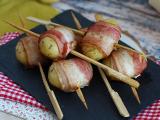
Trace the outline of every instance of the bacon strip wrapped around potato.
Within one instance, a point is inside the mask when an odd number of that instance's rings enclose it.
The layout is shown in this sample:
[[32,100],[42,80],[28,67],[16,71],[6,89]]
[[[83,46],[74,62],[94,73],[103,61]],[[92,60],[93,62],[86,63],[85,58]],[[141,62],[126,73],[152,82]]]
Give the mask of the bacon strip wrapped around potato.
[[53,60],[55,60],[62,59],[66,57],[73,47],[74,42],[75,38],[75,37],[74,33],[70,30],[64,27],[56,27],[47,31],[42,34],[41,35],[39,41],[39,47],[42,54],[47,57]]
[[62,91],[69,92],[73,92],[77,90],[78,88],[82,88],[88,85],[92,78],[93,74],[93,72],[91,64],[81,59],[77,58],[71,58],[73,59],[65,60],[61,60],[57,62],[53,62],[49,69],[48,76],[49,82],[54,86],[62,90]]
[[99,21],[89,27],[87,32],[82,41],[81,42],[80,46],[83,54],[93,59],[98,60],[102,59],[108,56],[109,56],[113,49],[115,43],[119,43],[118,42],[121,36],[121,30],[119,26],[118,25],[103,21]]
[[27,67],[30,67],[37,66],[39,62],[42,64],[45,62],[46,62],[46,60],[44,56],[40,53],[38,45],[39,45],[38,40],[38,38],[31,36],[28,36],[21,38],[21,40],[17,43],[16,48],[16,57],[19,62],[23,64]]
[[118,48],[118,49],[114,51],[109,55],[111,56],[109,56],[103,60],[103,63],[108,66],[126,75],[130,77],[135,77],[141,74],[147,66],[147,60],[140,54],[136,52],[128,50],[122,48]]

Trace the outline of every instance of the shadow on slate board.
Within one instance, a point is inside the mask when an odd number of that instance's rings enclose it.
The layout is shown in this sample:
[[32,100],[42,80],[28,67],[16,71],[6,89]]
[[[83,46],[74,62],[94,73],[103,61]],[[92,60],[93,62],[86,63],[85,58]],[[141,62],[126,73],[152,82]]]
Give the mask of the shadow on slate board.
[[[94,76],[92,81],[89,87],[86,87],[82,90],[85,96],[89,109],[88,111],[86,110],[76,94],[77,93],[66,93],[59,91],[61,90],[54,89],[56,95],[61,107],[64,114],[64,120],[107,120],[121,120],[129,118],[122,118],[117,111],[100,76],[95,66],[94,66]],[[22,88],[28,92],[40,102],[44,104],[48,108],[52,111],[54,111],[46,92],[41,79],[40,73],[38,68],[34,69],[26,69],[16,60],[15,53],[15,47],[17,42],[19,41],[20,37],[7,44],[0,47],[0,71],[4,72],[8,76],[16,83],[22,87]],[[141,85],[138,92],[142,103],[139,105],[133,96],[130,87],[124,84],[116,82],[111,82],[112,87],[117,91],[118,91],[129,111],[131,115],[131,117],[136,114],[142,109],[153,102],[160,97],[160,90],[159,79],[160,67],[148,59],[148,66],[144,73],[139,79]],[[72,27],[76,27],[75,26],[70,13],[71,11],[69,10],[64,12],[52,19],[52,21]],[[91,22],[79,14],[79,13],[75,13],[84,28],[88,26],[93,23]],[[40,25],[32,30],[40,34],[46,30],[44,26]],[[45,72],[47,73],[47,68],[45,68]]]

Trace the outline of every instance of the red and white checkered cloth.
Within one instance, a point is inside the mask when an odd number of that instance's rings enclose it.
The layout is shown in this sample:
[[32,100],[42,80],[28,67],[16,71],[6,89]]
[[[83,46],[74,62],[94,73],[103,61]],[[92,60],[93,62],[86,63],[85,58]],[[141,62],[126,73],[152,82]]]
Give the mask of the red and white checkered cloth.
[[19,36],[21,34],[18,32],[9,32],[5,33],[1,38],[0,36],[0,45],[1,45],[5,44]]
[[147,107],[147,108],[143,110],[139,113],[138,114],[137,116],[132,119],[135,120],[160,120],[160,99],[156,101],[152,104]]
[[[6,99],[22,103],[26,103],[25,104],[40,108],[44,110],[47,110],[42,104],[36,101],[36,99],[31,96],[26,92],[23,90],[10,79],[6,76],[5,77],[4,73],[0,72],[0,98]],[[20,35],[20,33],[16,32],[12,32],[4,34],[4,36],[0,37],[0,45],[6,44],[8,42],[12,40]]]
[[[31,96],[26,92],[23,90],[11,80],[1,72],[0,73],[0,98],[8,99],[13,101],[17,101],[21,103],[25,103],[25,104],[34,106],[39,108],[46,109],[45,107],[38,102],[37,103],[36,99]],[[160,100],[158,100],[156,101],[145,109],[140,112],[137,116],[132,119],[135,120],[160,120]],[[2,37],[0,37],[0,45],[2,45],[12,40],[21,34],[17,33],[19,32],[16,32],[12,33],[7,33]]]

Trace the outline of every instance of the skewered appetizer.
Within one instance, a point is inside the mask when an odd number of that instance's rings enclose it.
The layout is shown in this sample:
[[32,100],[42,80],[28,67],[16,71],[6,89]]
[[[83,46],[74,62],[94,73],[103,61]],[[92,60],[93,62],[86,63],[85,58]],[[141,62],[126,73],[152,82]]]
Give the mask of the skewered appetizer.
[[118,48],[118,49],[114,51],[109,55],[111,56],[109,56],[103,60],[103,63],[108,66],[126,75],[130,77],[135,77],[141,74],[147,66],[147,59],[146,61],[145,57],[138,53],[134,51],[129,50],[122,48]]
[[90,82],[92,78],[93,74],[93,72],[91,64],[81,59],[77,58],[71,58],[73,59],[65,60],[61,60],[57,62],[53,62],[49,69],[48,76],[49,82],[54,86],[62,90],[62,91],[69,92],[73,92],[77,90],[78,88],[82,88],[89,85],[87,84],[91,83]]
[[39,62],[42,64],[45,62],[46,62],[46,60],[42,54],[40,52],[38,46],[39,42],[38,44],[38,38],[31,36],[27,36],[25,37],[24,37],[17,43],[16,48],[16,57],[18,61],[27,67],[30,67],[37,66]]
[[116,24],[113,24],[109,22],[101,21],[99,21],[89,27],[87,32],[82,41],[81,42],[80,46],[83,54],[95,60],[99,60],[104,58],[108,56],[109,56],[113,49],[115,43],[118,43],[119,40],[121,35],[121,31],[120,27]]
[[70,30],[64,27],[56,27],[54,28],[49,30],[42,34],[41,35],[39,41],[39,47],[42,54],[47,57],[53,60],[55,60],[62,59],[66,57],[73,47],[75,43],[75,37],[74,33]]

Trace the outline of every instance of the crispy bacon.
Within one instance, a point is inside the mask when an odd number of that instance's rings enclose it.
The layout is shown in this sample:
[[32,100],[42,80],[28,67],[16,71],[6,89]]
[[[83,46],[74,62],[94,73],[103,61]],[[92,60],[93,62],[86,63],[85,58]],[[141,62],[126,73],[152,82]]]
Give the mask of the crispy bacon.
[[46,60],[42,54],[40,52],[38,46],[38,39],[35,37],[31,36],[27,36],[23,38],[22,38],[20,42],[22,42],[22,44],[26,53],[28,65],[31,66],[33,66],[38,65],[39,61],[40,63],[44,63]]
[[57,59],[65,58],[71,50],[72,48],[72,42],[74,41],[75,37],[72,31],[68,30],[67,28],[61,27],[57,27],[53,29],[51,29],[47,31],[42,34],[41,35],[39,41],[46,37],[49,37],[54,39],[58,47],[59,51],[60,55],[59,53],[59,58]]
[[104,64],[105,64],[118,71],[130,77],[134,77],[142,73],[147,66],[147,62],[144,57],[136,52],[127,50],[122,48],[121,48],[117,49],[118,50],[112,52],[110,56],[109,56],[104,60]]
[[103,55],[103,57],[106,57],[112,52],[114,44],[117,43],[118,43],[119,40],[121,35],[121,30],[119,26],[104,22],[105,21],[99,21],[92,25],[88,28],[88,31],[81,42],[81,46],[95,46]]
[[53,74],[51,72],[52,69],[51,68],[55,68],[54,69],[56,72],[59,80],[61,84],[61,86],[59,86],[60,89],[66,92],[71,92],[75,91],[79,88],[84,88],[82,87],[88,86],[89,83],[92,78],[93,74],[93,72],[91,64],[81,59],[77,58],[73,58],[73,59],[66,60],[62,60],[57,62],[54,62],[51,67],[50,66],[49,74]]

